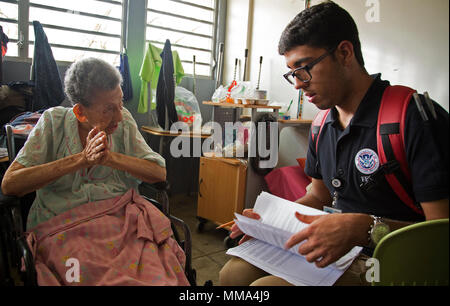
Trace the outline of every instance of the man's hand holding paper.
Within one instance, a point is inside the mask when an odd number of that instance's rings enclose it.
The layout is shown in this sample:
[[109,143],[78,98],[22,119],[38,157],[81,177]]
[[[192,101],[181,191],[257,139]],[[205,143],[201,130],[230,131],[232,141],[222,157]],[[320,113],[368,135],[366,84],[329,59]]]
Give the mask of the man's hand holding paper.
[[227,254],[240,257],[257,267],[271,274],[282,278],[295,285],[332,285],[350,265],[362,249],[358,247],[350,247],[354,237],[348,226],[353,226],[358,218],[353,218],[352,214],[344,217],[336,215],[331,215],[322,211],[276,197],[264,192],[258,196],[253,210],[249,209],[243,212],[244,216],[237,214],[230,237],[235,238],[244,233],[246,234],[240,241],[239,246],[228,250]]
[[[228,236],[233,239],[238,237],[244,234],[239,228],[237,224],[234,224],[231,229],[231,234]],[[250,218],[258,220],[261,218],[260,215],[259,215],[252,210],[254,209],[245,209],[242,214],[242,215],[247,217]],[[239,244],[239,245],[251,239],[252,239],[252,237],[247,235],[245,235],[240,239]]]
[[308,262],[313,263],[319,268],[323,268],[336,261],[349,252],[353,247],[359,243],[362,238],[357,236],[360,231],[353,230],[358,226],[363,227],[367,227],[367,222],[361,219],[361,214],[339,214],[315,215],[306,215],[295,212],[295,216],[300,222],[309,224],[309,226],[293,235],[290,238],[285,244],[285,248],[289,249],[298,244],[304,241],[298,248],[298,253],[304,256]]

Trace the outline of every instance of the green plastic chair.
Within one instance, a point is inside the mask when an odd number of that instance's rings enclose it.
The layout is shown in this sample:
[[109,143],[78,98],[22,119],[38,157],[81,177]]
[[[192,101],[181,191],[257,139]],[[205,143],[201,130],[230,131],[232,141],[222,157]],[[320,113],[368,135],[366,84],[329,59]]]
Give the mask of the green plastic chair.
[[385,236],[379,243],[375,249],[373,257],[379,260],[379,282],[373,282],[372,285],[379,286],[449,286],[449,219],[442,219],[423,222],[411,225],[392,232]]

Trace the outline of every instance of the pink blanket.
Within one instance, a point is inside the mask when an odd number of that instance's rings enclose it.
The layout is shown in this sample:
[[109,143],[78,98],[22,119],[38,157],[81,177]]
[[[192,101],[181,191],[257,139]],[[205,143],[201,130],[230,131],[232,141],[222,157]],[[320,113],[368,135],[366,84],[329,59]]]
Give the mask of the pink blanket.
[[38,281],[38,285],[105,285],[109,286],[120,285],[172,285],[185,286],[189,285],[184,273],[185,256],[183,251],[171,236],[172,232],[169,219],[162,214],[159,210],[133,190],[129,190],[126,194],[112,199],[84,204],[51,219],[33,228],[27,237],[30,247],[34,255]]

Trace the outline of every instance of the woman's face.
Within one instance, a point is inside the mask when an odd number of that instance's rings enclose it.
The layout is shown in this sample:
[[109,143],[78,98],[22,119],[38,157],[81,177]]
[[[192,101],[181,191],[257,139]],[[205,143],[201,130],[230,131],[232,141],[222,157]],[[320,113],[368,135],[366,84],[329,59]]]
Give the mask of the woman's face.
[[100,131],[104,131],[108,135],[113,133],[117,128],[119,123],[122,119],[123,95],[120,85],[118,85],[114,90],[108,91],[97,91],[90,100],[90,107],[82,106],[82,112],[91,128],[97,127]]

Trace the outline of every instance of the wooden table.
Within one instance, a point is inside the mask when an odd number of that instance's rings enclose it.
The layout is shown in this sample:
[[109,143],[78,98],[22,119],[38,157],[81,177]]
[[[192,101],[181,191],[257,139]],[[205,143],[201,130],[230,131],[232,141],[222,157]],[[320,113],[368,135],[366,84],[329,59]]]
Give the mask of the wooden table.
[[255,120],[255,116],[257,111],[257,109],[268,109],[272,110],[276,117],[278,118],[278,114],[280,109],[281,109],[281,106],[262,105],[254,104],[245,104],[227,103],[223,103],[225,102],[218,103],[210,101],[203,101],[203,104],[213,106],[213,112],[212,119],[214,122],[214,111],[215,107],[226,108],[231,108],[233,111],[233,123],[238,121],[244,109],[251,109],[251,116],[252,120]]
[[159,149],[159,153],[161,156],[163,152],[164,140],[162,140],[166,137],[175,137],[182,136],[180,137],[198,138],[205,139],[211,136],[211,134],[207,133],[203,133],[199,134],[192,131],[188,133],[184,132],[177,132],[175,133],[170,131],[166,131],[161,129],[157,127],[142,126],[141,129],[142,131],[152,135],[158,136],[162,136],[161,137]]
[[254,104],[246,104],[226,103],[217,103],[210,101],[203,101],[203,104],[208,105],[223,107],[228,108],[238,108],[263,109],[272,109],[274,110],[281,109],[281,106],[260,105]]
[[158,128],[145,126],[141,126],[141,130],[152,135],[158,136],[173,137],[177,137],[179,136],[183,137],[196,138],[200,138],[205,139],[211,136],[211,134],[209,133],[201,133],[201,134],[190,131],[189,133],[183,132],[176,132],[176,133],[169,131],[162,130]]
[[292,125],[310,125],[312,124],[312,120],[296,119],[285,120],[279,119],[278,122],[283,124]]
[[[161,128],[157,127],[141,126],[141,130],[147,134],[160,137],[159,148],[159,153],[162,157],[164,154],[164,150],[165,144],[169,142],[171,138],[180,137],[186,137],[192,139],[196,138],[197,139],[207,139],[212,135],[209,133],[202,133],[200,134],[193,131],[187,132],[174,132],[162,130]],[[169,172],[169,157],[166,160],[166,168]],[[192,181],[189,181],[188,194],[192,188]],[[149,139],[147,142],[150,143]]]

